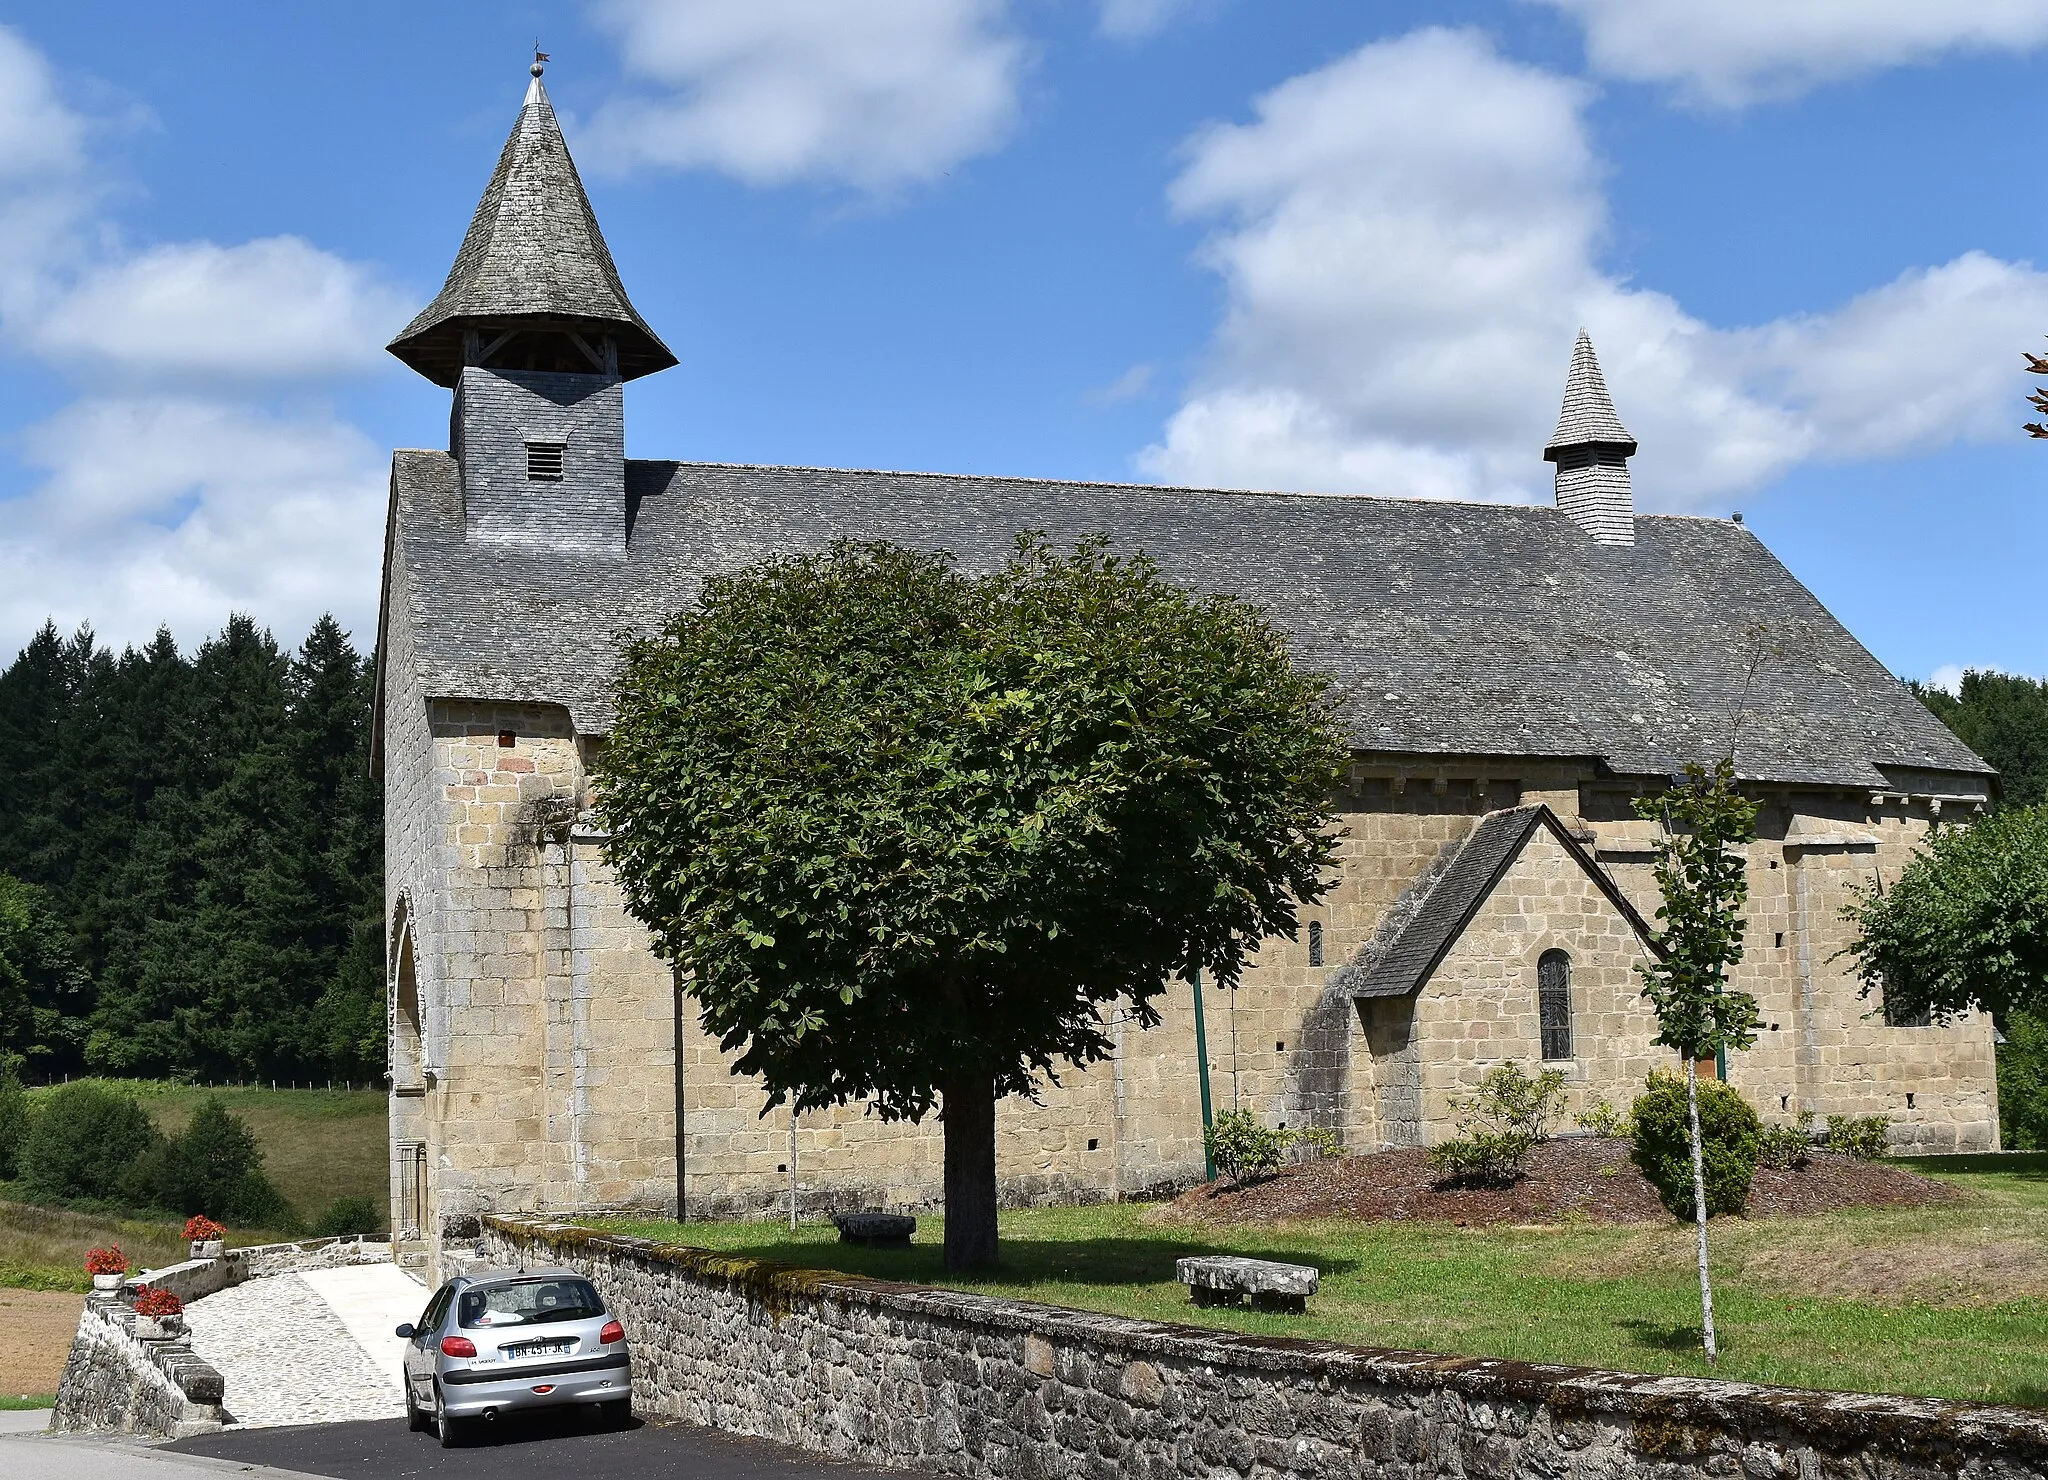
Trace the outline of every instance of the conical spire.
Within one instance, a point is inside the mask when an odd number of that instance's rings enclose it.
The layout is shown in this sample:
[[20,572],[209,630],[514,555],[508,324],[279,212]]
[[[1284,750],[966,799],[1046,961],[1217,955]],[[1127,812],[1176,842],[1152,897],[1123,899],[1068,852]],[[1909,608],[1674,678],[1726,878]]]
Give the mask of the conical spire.
[[1606,386],[1588,334],[1581,328],[1574,346],[1560,418],[1556,431],[1543,456],[1555,465],[1555,496],[1557,507],[1600,545],[1634,545],[1633,489],[1626,460],[1637,452],[1637,443],[1621,423]]
[[454,386],[465,363],[609,373],[629,379],[675,365],[676,359],[636,312],[626,294],[556,120],[536,63],[525,101],[443,288],[433,302],[388,346],[391,352],[427,378],[445,386]]
[[1635,455],[1637,443],[1621,423],[1606,386],[1589,336],[1583,328],[1579,329],[1569,369],[1560,417],[1555,433],[1545,449],[1545,460],[1557,462],[1563,449],[1594,445],[1620,448],[1622,457]]

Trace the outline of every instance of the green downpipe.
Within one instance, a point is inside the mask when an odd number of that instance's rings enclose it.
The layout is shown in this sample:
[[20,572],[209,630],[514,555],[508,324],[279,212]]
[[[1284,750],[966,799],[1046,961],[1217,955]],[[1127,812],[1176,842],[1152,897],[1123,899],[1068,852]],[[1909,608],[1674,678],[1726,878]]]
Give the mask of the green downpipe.
[[1212,1100],[1207,1052],[1201,975],[1198,969],[1189,976],[1192,989],[1203,1130],[1203,1143],[1205,1180],[1214,1181],[1216,1174],[1210,1149],[1209,1132],[1213,1123]]

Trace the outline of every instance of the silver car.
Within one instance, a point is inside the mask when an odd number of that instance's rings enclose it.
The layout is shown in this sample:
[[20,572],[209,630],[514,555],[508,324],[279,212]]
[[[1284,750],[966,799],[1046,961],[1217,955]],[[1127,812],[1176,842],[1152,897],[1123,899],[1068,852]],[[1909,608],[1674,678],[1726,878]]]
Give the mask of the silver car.
[[416,1325],[400,1325],[395,1334],[408,1340],[404,1355],[405,1402],[410,1428],[420,1432],[433,1422],[444,1447],[459,1444],[474,1424],[488,1423],[508,1412],[565,1405],[592,1405],[614,1424],[631,1417],[630,1359],[624,1331],[587,1278],[570,1270],[557,1270],[483,1271],[452,1279],[436,1291]]

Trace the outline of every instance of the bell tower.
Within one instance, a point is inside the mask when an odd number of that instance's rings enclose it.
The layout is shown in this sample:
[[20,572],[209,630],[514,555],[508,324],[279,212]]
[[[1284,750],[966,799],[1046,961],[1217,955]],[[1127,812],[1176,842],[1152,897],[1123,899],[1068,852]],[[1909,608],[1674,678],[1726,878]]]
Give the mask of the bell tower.
[[623,287],[548,99],[537,58],[523,106],[440,294],[388,345],[389,351],[432,382],[455,390],[450,445],[459,469],[467,539],[544,544],[594,553],[624,553],[626,544],[622,383],[676,364],[675,358],[634,309]]
[[1559,424],[1543,455],[1555,465],[1555,504],[1598,543],[1632,547],[1635,542],[1633,499],[1628,459],[1637,452],[1637,443],[1620,422],[1587,333],[1581,328],[1573,351]]

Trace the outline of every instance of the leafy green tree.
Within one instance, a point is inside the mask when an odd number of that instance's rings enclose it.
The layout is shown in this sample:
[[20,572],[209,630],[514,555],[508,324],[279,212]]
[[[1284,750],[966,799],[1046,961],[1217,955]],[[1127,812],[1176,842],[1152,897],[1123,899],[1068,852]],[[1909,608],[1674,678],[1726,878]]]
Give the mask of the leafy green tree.
[[1748,887],[1744,846],[1755,839],[1756,804],[1737,792],[1732,760],[1724,758],[1711,770],[1689,763],[1682,783],[1657,796],[1636,799],[1637,815],[1663,823],[1655,874],[1661,896],[1653,959],[1636,967],[1660,1025],[1656,1043],[1676,1049],[1683,1056],[1705,1352],[1710,1362],[1718,1359],[1706,1230],[1709,1213],[1699,1109],[1698,1060],[1724,1051],[1749,1047],[1757,1037],[1758,1009],[1754,996],[1727,988],[1727,975],[1743,958]]
[[129,1170],[138,1159],[161,1144],[163,1139],[137,1100],[86,1081],[57,1087],[33,1115],[18,1155],[22,1196],[33,1202],[118,1199],[125,1189]]
[[1967,670],[1954,694],[1913,681],[1908,686],[1953,732],[2000,772],[2000,798],[2004,806],[2037,805],[2048,801],[2048,682],[1990,671]]
[[2048,1151],[2048,1022],[2030,1012],[2015,1009],[2004,1024],[2004,1041],[1997,1048],[1997,1081],[2002,1139],[2006,1149]]
[[1859,932],[1847,950],[1867,995],[1879,993],[1887,1016],[1949,1015],[1975,1006],[2004,1024],[2018,1011],[2048,1017],[2048,806],[2003,810],[1963,827],[1942,827],[1930,835],[1890,889],[1865,891],[1845,911]]
[[1027,1093],[1061,1061],[1084,1065],[1112,1051],[1104,1020],[1113,1009],[1156,1024],[1153,1000],[1170,978],[1204,969],[1229,986],[1262,937],[1295,932],[1297,902],[1321,898],[1333,852],[1328,801],[1346,751],[1332,730],[1324,682],[1295,671],[1283,638],[1248,604],[1174,586],[1146,558],[1117,558],[1099,540],[1065,553],[1027,537],[1002,571],[972,578],[941,555],[850,543],[710,581],[695,605],[626,650],[616,725],[602,764],[598,805],[627,902],[697,1001],[704,1024],[779,1103],[811,1108],[864,1100],[886,1119],[943,1114],[947,1268],[987,1267],[996,1257],[995,1107],[999,1095]]

